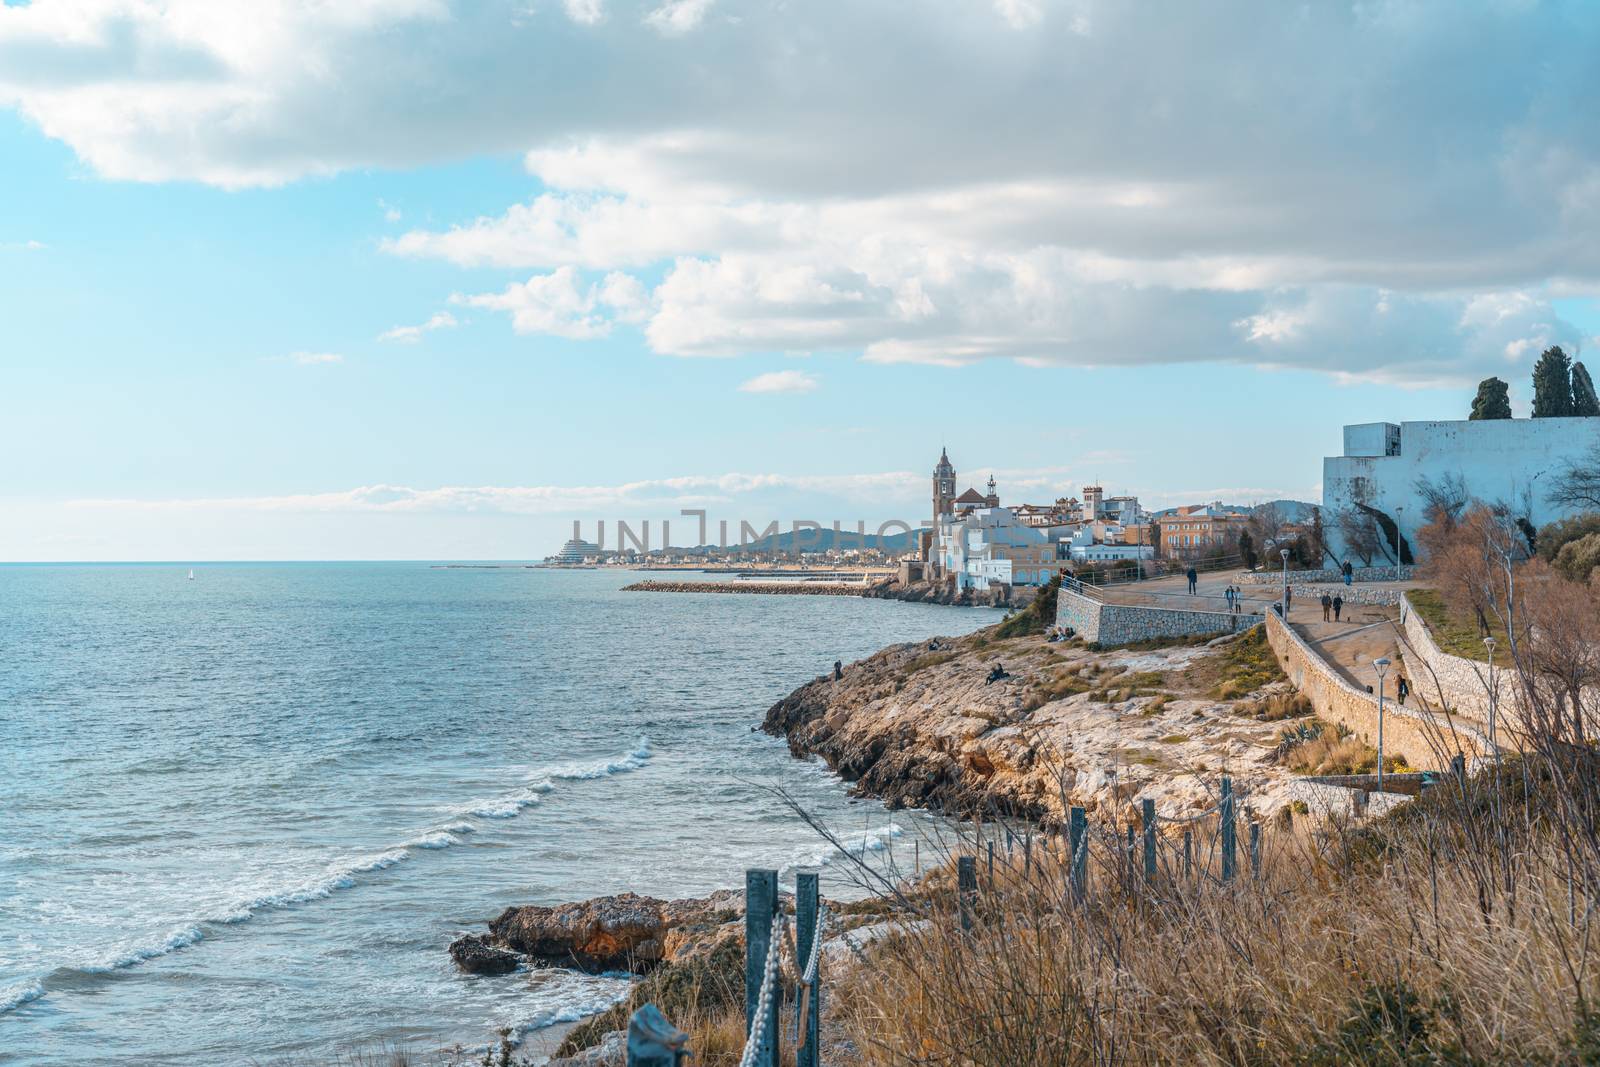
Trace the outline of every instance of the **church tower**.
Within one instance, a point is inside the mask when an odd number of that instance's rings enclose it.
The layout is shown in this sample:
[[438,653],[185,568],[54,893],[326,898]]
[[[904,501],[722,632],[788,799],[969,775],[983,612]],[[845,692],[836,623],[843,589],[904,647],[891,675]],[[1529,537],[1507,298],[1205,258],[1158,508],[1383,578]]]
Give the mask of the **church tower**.
[[956,491],[956,471],[948,458],[947,451],[942,449],[940,459],[933,472],[933,516],[936,527],[941,518],[953,514]]
[[991,475],[987,483],[987,492],[985,500],[985,505],[990,508],[999,508],[999,500],[995,478]]

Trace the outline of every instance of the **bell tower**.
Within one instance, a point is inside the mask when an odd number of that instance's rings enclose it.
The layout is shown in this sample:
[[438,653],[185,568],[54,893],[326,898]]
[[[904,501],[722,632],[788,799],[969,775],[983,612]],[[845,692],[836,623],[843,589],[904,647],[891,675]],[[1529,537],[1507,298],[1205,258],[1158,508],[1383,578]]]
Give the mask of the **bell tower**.
[[948,458],[947,451],[942,449],[940,459],[933,472],[932,483],[933,507],[933,516],[936,527],[941,518],[953,514],[956,491],[955,484],[956,472]]

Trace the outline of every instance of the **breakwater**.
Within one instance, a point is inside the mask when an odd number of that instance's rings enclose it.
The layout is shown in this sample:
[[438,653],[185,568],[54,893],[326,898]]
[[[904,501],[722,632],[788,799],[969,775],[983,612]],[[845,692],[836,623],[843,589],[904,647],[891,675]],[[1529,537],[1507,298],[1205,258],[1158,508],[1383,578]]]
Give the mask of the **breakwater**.
[[846,596],[863,596],[868,587],[861,582],[758,581],[690,582],[647,580],[625,586],[623,591],[683,593],[720,593]]

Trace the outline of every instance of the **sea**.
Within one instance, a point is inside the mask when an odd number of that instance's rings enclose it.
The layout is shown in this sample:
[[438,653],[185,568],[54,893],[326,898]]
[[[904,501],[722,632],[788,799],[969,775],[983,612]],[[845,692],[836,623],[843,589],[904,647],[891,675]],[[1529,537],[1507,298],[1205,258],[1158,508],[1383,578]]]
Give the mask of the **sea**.
[[625,993],[628,979],[543,968],[490,979],[458,974],[445,948],[512,904],[551,904],[626,890],[672,898],[742,885],[746,867],[822,868],[825,893],[851,893],[850,863],[791,810],[791,800],[832,827],[847,851],[877,859],[910,848],[929,816],[851,799],[837,777],[756,729],[768,707],[801,683],[889,644],[966,633],[995,621],[994,611],[832,596],[623,592],[635,573],[409,563],[197,564],[170,564],[0,566],[0,1064],[330,1064],[399,1048],[422,1054],[488,1046],[504,1028],[519,1042],[604,1008]]

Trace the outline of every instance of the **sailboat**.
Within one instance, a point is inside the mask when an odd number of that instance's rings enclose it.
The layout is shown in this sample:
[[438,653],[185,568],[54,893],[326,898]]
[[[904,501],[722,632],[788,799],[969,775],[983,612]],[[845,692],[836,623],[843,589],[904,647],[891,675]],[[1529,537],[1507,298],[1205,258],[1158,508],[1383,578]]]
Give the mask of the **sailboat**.
[[192,569],[188,571],[187,580],[191,581],[195,580],[195,574]]

